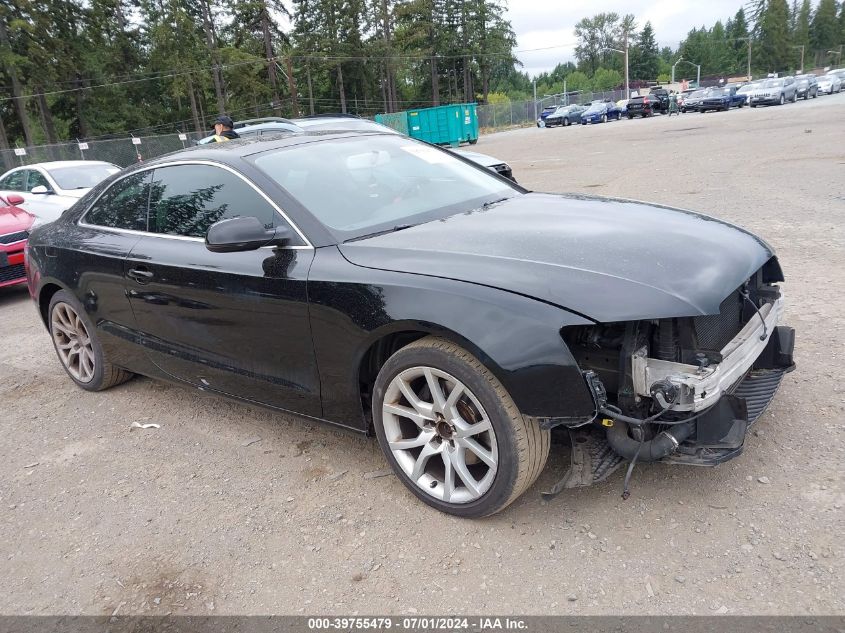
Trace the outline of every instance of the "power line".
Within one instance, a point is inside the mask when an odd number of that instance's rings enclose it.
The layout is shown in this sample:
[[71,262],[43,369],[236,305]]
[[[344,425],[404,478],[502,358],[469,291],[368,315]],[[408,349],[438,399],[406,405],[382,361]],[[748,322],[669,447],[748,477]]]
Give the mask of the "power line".
[[[215,65],[179,70],[162,71],[134,79],[106,82],[89,86],[81,85],[71,88],[0,98],[0,103],[15,100],[51,96],[89,90],[171,78],[204,72],[218,68],[224,70],[249,65],[275,63],[287,59],[302,61],[352,61],[371,62],[410,60],[442,60],[472,58],[508,58],[520,53],[536,52],[569,47],[566,44],[545,47],[513,50],[507,53],[485,53],[471,52],[446,55],[387,55],[383,56],[361,55],[336,56],[312,53],[287,56],[278,56],[271,58],[261,58],[230,64]],[[78,84],[84,84],[88,80],[78,79],[60,83],[69,83],[73,81]]]

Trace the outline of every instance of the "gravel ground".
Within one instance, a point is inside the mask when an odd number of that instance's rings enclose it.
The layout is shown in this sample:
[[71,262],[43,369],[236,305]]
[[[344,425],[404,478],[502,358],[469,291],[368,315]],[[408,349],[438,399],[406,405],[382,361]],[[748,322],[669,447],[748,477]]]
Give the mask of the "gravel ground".
[[[692,208],[735,222],[763,235],[777,250],[787,277],[787,321],[797,329],[797,371],[787,377],[776,400],[748,438],[744,455],[713,470],[644,464],[636,468],[630,500],[621,501],[621,471],[599,486],[565,493],[547,505],[537,495],[563,475],[569,460],[567,448],[557,445],[538,484],[505,512],[478,522],[447,517],[421,504],[392,476],[382,476],[386,466],[375,441],[329,427],[140,378],[100,395],[77,390],[62,371],[25,290],[0,290],[2,426],[0,476],[0,614],[251,614],[255,613],[742,614],[844,614],[843,574],[843,387],[839,379],[843,357],[845,169],[845,94],[781,107],[615,122],[583,128],[523,129],[483,137],[476,148],[509,161],[521,183],[536,190],[573,191],[634,198]],[[160,423],[160,429],[129,430],[135,421]]]

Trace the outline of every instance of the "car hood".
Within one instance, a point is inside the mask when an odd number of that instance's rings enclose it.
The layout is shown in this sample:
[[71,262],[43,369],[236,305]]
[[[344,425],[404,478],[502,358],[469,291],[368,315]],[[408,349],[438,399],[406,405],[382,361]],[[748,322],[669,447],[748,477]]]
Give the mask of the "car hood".
[[29,229],[35,219],[34,216],[19,208],[15,207],[0,207],[0,235],[13,233]]
[[499,159],[480,153],[467,150],[457,149],[452,149],[451,151],[480,165],[485,167],[489,167],[506,162]]
[[541,300],[602,322],[718,314],[720,303],[774,255],[767,243],[741,228],[701,214],[632,201],[572,195],[525,194],[482,209],[426,223],[411,228],[338,246],[346,259],[358,266],[439,277],[486,285]]
[[62,190],[58,195],[63,197],[75,199],[79,199],[89,192],[91,188],[84,188],[82,189],[78,189]]

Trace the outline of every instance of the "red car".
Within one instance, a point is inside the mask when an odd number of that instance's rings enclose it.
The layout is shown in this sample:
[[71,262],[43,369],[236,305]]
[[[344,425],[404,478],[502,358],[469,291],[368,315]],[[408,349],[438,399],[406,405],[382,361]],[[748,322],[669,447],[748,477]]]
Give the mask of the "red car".
[[0,287],[8,286],[25,283],[26,279],[24,260],[24,251],[29,234],[29,230],[36,218],[16,205],[23,204],[24,200],[20,195],[10,194],[5,197],[0,197]]

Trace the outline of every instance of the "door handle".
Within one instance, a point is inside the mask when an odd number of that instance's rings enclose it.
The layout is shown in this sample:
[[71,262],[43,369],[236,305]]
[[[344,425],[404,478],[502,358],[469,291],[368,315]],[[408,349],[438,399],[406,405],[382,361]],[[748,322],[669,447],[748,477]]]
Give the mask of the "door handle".
[[127,276],[134,280],[139,284],[143,284],[149,281],[153,276],[153,272],[148,270],[144,268],[134,268],[136,269],[131,269],[127,272]]

